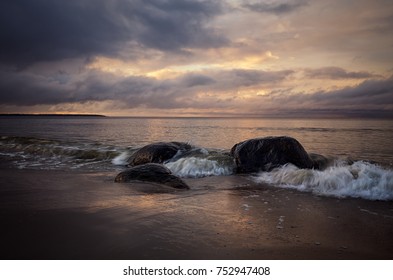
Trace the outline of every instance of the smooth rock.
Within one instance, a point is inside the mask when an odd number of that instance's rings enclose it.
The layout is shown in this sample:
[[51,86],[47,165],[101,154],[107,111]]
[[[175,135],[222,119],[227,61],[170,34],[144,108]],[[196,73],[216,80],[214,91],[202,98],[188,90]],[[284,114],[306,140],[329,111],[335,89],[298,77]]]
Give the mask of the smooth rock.
[[115,182],[129,182],[138,181],[158,183],[178,189],[189,189],[189,186],[182,180],[178,177],[172,174],[170,170],[164,166],[159,164],[151,163],[146,163],[148,164],[139,165],[128,169],[118,174],[115,179]]
[[179,152],[185,152],[191,150],[191,145],[181,142],[156,142],[158,143],[153,143],[145,146],[140,149],[132,155],[128,161],[130,166],[135,166],[144,164],[149,163],[163,163],[171,159]]
[[286,164],[291,163],[300,168],[313,168],[314,164],[313,161],[300,143],[295,139],[290,137],[282,136],[280,137],[271,137],[250,139],[234,145],[231,150],[231,155],[234,157],[238,173],[246,173],[262,171],[270,171],[275,168]]

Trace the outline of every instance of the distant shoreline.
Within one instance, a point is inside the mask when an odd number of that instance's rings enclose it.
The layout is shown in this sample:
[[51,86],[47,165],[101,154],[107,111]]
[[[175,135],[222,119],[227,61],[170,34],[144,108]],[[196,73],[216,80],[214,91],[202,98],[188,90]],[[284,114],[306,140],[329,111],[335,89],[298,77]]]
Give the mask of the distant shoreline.
[[[11,114],[5,113],[0,113],[0,117],[75,117],[108,118],[122,118],[145,119],[300,119],[298,120],[306,119],[310,119],[310,117],[300,116],[257,116],[253,115],[247,116],[241,116],[237,115],[229,116],[110,116],[98,114],[34,114],[12,113]],[[393,120],[393,118],[391,117],[370,116],[366,117],[356,116],[343,117],[337,116],[316,116],[312,119],[319,119],[324,120],[328,119],[331,120],[354,119],[377,120]]]
[[20,117],[106,117],[108,116],[96,114],[0,114],[0,116]]

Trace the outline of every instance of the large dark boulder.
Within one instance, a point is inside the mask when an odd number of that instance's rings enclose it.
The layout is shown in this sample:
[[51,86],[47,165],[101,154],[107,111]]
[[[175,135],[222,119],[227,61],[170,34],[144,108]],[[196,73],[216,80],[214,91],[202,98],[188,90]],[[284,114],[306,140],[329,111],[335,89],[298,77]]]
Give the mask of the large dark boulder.
[[313,168],[314,165],[312,160],[299,142],[294,138],[282,136],[283,137],[273,137],[259,138],[247,140],[234,145],[231,150],[231,155],[234,157],[238,173],[245,173],[263,171],[269,171],[276,167],[291,163],[300,168]]
[[130,157],[129,161],[129,166],[135,166],[148,163],[163,163],[171,159],[180,151],[184,152],[192,149],[191,145],[181,142],[158,142],[147,145],[143,147],[137,151]]
[[146,163],[148,164],[139,165],[128,169],[118,174],[115,179],[115,182],[130,182],[137,181],[150,182],[157,183],[165,185],[178,189],[189,189],[189,186],[178,177],[172,174],[170,170],[164,166],[159,164],[151,163]]

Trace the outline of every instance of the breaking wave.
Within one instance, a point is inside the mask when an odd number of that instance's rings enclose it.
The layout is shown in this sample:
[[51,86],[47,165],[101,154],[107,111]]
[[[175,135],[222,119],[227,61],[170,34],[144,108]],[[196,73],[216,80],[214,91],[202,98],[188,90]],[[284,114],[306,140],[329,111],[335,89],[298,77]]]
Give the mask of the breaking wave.
[[[289,188],[324,196],[364,198],[371,200],[393,200],[393,171],[390,167],[385,168],[373,163],[362,161],[352,161],[333,159],[325,170],[300,169],[290,163],[269,172],[262,172],[250,175],[253,180],[260,183],[268,183],[274,187]],[[110,170],[121,169],[127,166],[129,158],[141,147],[136,146],[130,147],[105,145],[101,143],[83,141],[77,142],[29,137],[18,137],[2,136],[0,140],[0,156],[9,161],[18,168],[49,169],[79,169]],[[209,176],[222,176],[234,174],[236,169],[233,159],[226,150],[210,149],[194,147],[190,150],[180,151],[170,160],[164,163],[175,175],[184,178],[199,178]]]
[[301,191],[310,192],[318,195],[340,197],[350,197],[367,199],[372,200],[393,200],[393,171],[385,169],[377,165],[362,161],[357,161],[352,164],[349,164],[343,161],[336,160],[334,165],[329,167],[323,171],[310,169],[300,169],[293,165],[289,164],[275,169],[270,172],[260,172],[257,176],[253,177],[256,182],[271,184],[278,187],[294,189]]
[[234,171],[234,167],[233,160],[229,158],[230,159],[223,158],[220,160],[212,160],[207,158],[189,157],[184,157],[186,158],[181,158],[175,161],[172,161],[165,164],[174,174],[180,177],[187,178],[198,178],[202,177],[211,176],[232,175]]
[[[183,151],[179,150],[177,154],[173,158],[163,164],[167,167],[176,175],[183,178],[199,178],[209,176],[215,176],[230,175],[234,173],[235,166],[234,165],[233,158],[228,155],[224,152],[220,152],[215,150],[208,150],[204,148],[194,147],[189,151]],[[126,150],[111,160],[113,165],[126,166],[129,159],[136,150]]]
[[128,164],[128,160],[131,156],[132,154],[133,153],[127,150],[122,152],[117,156],[111,160],[112,164],[115,165],[122,166],[126,166]]

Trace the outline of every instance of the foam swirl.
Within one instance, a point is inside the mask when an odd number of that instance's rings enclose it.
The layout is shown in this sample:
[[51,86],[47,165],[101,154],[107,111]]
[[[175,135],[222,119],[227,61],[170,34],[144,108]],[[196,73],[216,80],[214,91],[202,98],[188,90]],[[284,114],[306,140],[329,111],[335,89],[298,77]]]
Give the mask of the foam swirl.
[[337,160],[334,165],[322,171],[309,169],[300,169],[293,165],[289,164],[275,169],[270,172],[262,172],[254,177],[254,181],[267,183],[284,188],[296,189],[300,191],[306,191],[319,195],[341,197],[352,197],[373,200],[393,200],[393,171],[385,169],[377,165],[362,161],[357,161],[352,164]]

